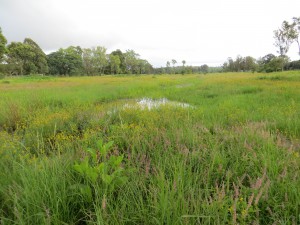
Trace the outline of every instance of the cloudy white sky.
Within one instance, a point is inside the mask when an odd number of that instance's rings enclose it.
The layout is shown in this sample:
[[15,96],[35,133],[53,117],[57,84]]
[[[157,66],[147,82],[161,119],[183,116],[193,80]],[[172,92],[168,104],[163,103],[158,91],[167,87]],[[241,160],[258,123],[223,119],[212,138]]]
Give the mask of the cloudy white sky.
[[[179,62],[186,60],[188,65],[200,65],[205,63],[212,66],[221,65],[229,56],[235,57],[239,54],[243,56],[251,55],[256,58],[271,53],[276,54],[276,49],[273,43],[273,31],[279,27],[283,20],[291,20],[291,17],[300,17],[300,0],[181,0],[36,0],[0,0],[0,26],[8,41],[22,41],[26,37],[30,37],[39,44],[44,51],[48,52],[73,45],[84,47],[90,47],[99,45],[107,47],[108,52],[118,49],[122,50],[133,49],[155,66],[164,66],[168,60],[175,59]],[[293,44],[288,54],[291,59],[298,59],[297,46]]]

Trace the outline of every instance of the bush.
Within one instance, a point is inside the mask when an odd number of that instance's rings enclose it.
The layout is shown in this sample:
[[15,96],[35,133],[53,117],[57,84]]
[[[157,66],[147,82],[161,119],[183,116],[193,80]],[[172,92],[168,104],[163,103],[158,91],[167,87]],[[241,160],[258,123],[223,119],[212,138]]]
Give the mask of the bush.
[[287,70],[300,70],[300,60],[296,61],[293,61],[286,64],[285,63],[284,69]]
[[22,70],[20,66],[21,65],[13,64],[0,64],[0,74],[3,73],[1,74],[8,75],[20,75]]

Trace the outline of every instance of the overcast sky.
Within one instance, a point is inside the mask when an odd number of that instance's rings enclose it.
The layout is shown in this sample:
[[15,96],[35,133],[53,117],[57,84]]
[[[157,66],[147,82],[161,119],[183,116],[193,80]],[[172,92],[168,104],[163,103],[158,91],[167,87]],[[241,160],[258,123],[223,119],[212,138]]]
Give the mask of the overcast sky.
[[[273,31],[279,27],[283,20],[291,20],[291,17],[300,17],[300,0],[181,0],[50,0],[0,0],[0,26],[8,41],[23,41],[25,37],[29,37],[39,44],[44,51],[48,52],[73,45],[84,47],[105,46],[110,52],[116,49],[133,49],[155,66],[165,66],[168,60],[175,59],[179,62],[185,59],[188,65],[200,65],[205,63],[212,66],[221,64],[230,56],[235,58],[239,54],[243,56],[249,55],[257,58],[270,53],[277,54],[273,38]],[[298,59],[296,44],[292,44],[289,55],[291,59]]]

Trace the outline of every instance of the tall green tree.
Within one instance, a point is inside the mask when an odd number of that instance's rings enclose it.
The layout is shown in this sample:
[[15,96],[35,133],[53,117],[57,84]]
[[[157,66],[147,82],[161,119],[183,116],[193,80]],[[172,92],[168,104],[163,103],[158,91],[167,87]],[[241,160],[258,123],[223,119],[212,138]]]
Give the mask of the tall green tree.
[[25,74],[31,74],[35,73],[44,74],[48,72],[48,68],[46,56],[45,54],[39,46],[33,40],[29,38],[25,38],[24,42],[23,43],[19,42],[14,42],[10,43],[7,47],[8,52],[7,55],[8,56],[7,61],[10,64],[15,66],[16,72],[14,73]]
[[120,70],[121,61],[119,55],[110,54],[109,56],[110,70],[112,74],[119,74]]
[[133,50],[127,50],[124,54],[124,59],[126,67],[126,73],[131,74],[137,74],[139,73],[139,69],[138,64],[139,64],[138,60],[140,56],[140,55]]
[[225,63],[223,65],[223,71],[226,72],[231,72],[235,71],[235,64],[232,58],[230,56]]
[[283,65],[286,61],[286,58],[284,57],[277,57],[273,54],[268,54],[263,57],[257,60],[259,67],[259,72],[273,72],[282,70],[282,63]]
[[8,63],[14,65],[15,69],[16,69],[14,73],[17,74],[23,75],[24,74],[36,73],[37,72],[37,68],[34,64],[34,60],[35,56],[34,52],[32,50],[31,46],[24,44],[20,42],[12,42],[7,46],[8,52],[8,60],[7,58]]
[[250,71],[254,72],[257,71],[258,66],[256,60],[255,58],[254,60],[254,58],[250,56],[246,56],[243,60],[244,64],[243,69],[244,67],[244,71]]
[[138,73],[141,74],[149,74],[153,72],[153,68],[151,64],[146,60],[142,59],[138,59],[138,65],[139,69]]
[[33,63],[37,69],[37,73],[44,74],[45,74],[48,72],[48,68],[47,59],[46,55],[36,42],[29,38],[25,38],[24,42],[22,42],[26,45],[28,45],[31,47],[31,51],[34,53],[33,62]]
[[126,72],[126,68],[125,59],[123,52],[120,50],[118,49],[112,52],[111,53],[111,54],[119,57],[120,61],[120,69],[119,73],[124,73]]
[[92,50],[90,48],[86,48],[81,51],[83,51],[82,54],[82,59],[84,71],[86,75],[92,75],[96,72],[93,66],[93,63],[94,59]]
[[106,54],[106,48],[101,46],[96,46],[98,47],[83,49],[82,51],[82,55],[83,67],[86,74],[88,75],[103,74],[104,72],[105,67],[108,65],[108,60]]
[[83,64],[82,59],[82,50],[79,46],[75,47],[76,46],[71,46],[63,50],[62,48],[61,48],[55,52],[51,53],[47,56],[49,68],[49,73],[51,74],[66,75],[78,75],[82,73]]
[[239,55],[235,58],[237,59],[234,61],[234,71],[239,72],[242,70],[243,70],[243,57]]
[[92,50],[94,58],[93,64],[97,72],[101,74],[101,76],[104,72],[105,67],[108,65],[108,59],[106,53],[107,49],[106,48],[101,46],[97,46],[96,48],[92,48]]
[[6,48],[7,40],[3,34],[2,35],[2,30],[0,26],[0,63],[2,62],[4,58],[4,54],[6,53]]

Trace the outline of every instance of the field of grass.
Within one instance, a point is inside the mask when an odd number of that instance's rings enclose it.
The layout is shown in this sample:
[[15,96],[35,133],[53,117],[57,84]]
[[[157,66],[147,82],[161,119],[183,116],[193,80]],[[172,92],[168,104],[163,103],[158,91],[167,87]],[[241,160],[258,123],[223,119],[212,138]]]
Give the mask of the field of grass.
[[[0,224],[189,224],[300,224],[300,71],[266,74],[232,73],[201,75],[183,75],[76,77],[59,78],[53,77],[30,77],[8,78],[0,80]],[[159,99],[165,98],[178,103],[188,103],[190,107],[168,104],[151,109],[139,108],[133,103],[143,98]],[[133,107],[124,107],[129,102]]]

